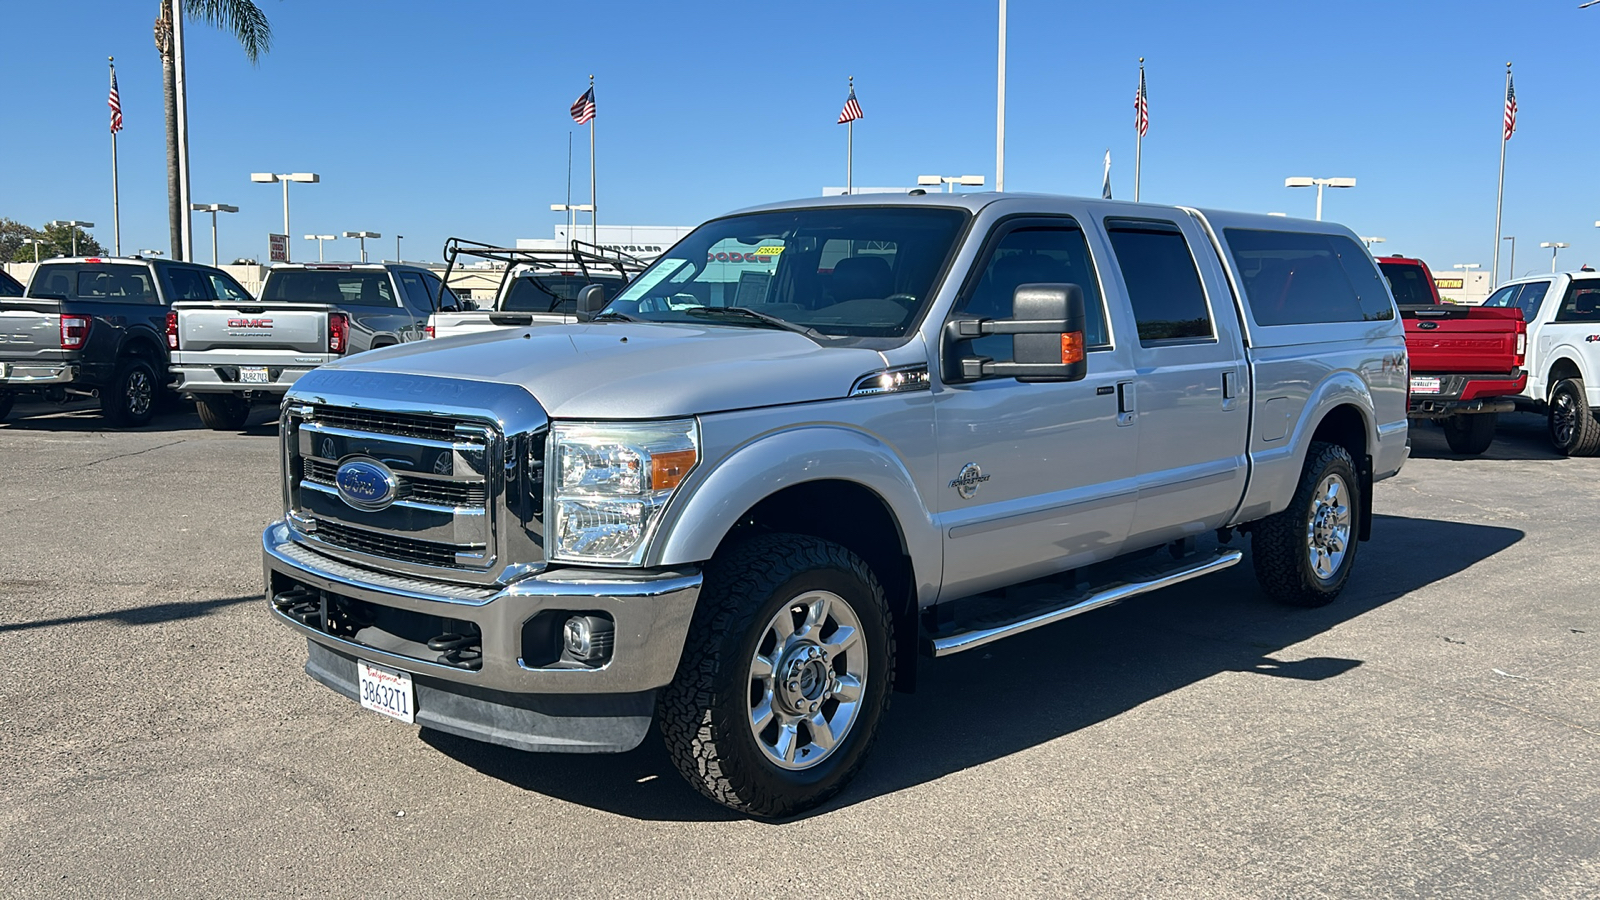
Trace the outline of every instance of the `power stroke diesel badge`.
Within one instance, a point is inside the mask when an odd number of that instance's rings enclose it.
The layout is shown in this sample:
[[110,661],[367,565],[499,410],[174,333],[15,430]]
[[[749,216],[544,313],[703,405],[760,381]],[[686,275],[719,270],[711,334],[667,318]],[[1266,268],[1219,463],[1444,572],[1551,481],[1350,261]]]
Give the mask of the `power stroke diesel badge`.
[[991,476],[983,474],[980,467],[975,463],[969,462],[963,466],[957,477],[951,480],[949,486],[956,489],[959,496],[963,499],[971,499],[976,493],[981,484],[988,481]]

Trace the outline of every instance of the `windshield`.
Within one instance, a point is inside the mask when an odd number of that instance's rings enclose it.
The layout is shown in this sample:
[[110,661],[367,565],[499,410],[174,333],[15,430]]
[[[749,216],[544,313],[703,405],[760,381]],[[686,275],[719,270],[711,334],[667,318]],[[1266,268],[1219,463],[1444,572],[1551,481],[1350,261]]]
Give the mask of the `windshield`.
[[1397,305],[1435,305],[1437,301],[1422,267],[1408,263],[1384,263],[1378,263],[1390,284]]
[[918,323],[968,216],[960,209],[832,207],[737,216],[710,222],[695,230],[634,280],[604,311],[640,320],[754,327],[775,327],[757,316],[716,313],[717,308],[739,307],[829,336],[901,338]]
[[262,290],[261,301],[327,304],[338,306],[368,306],[393,307],[398,305],[390,288],[387,271],[357,270],[291,270],[270,271]]
[[624,283],[622,278],[615,276],[593,276],[544,274],[540,275],[524,274],[514,279],[501,306],[501,311],[571,313],[575,312],[577,298],[582,289],[590,284],[602,284],[608,297],[614,296]]

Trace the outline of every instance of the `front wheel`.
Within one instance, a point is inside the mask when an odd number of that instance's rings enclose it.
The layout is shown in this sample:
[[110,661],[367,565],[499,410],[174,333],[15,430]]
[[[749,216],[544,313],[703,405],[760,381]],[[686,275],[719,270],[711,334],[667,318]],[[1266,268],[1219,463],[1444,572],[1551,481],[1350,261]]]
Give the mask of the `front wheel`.
[[894,675],[890,615],[880,584],[866,564],[843,546],[809,536],[773,534],[752,539],[707,564],[704,588],[674,681],[660,692],[657,715],[667,750],[679,772],[703,795],[734,810],[765,817],[789,816],[822,803],[843,788],[863,764],[889,699]]
[[1578,378],[1566,378],[1557,382],[1552,389],[1548,405],[1548,428],[1551,441],[1556,450],[1566,456],[1592,456],[1600,451],[1600,424],[1590,409],[1583,381]]
[[1348,581],[1359,544],[1356,531],[1360,484],[1353,459],[1343,446],[1321,442],[1312,442],[1301,478],[1288,508],[1257,523],[1252,531],[1251,548],[1253,565],[1258,582],[1270,597],[1285,604],[1309,607],[1322,606],[1334,600]]
[[103,417],[116,427],[138,427],[149,423],[153,416],[157,393],[163,387],[158,384],[155,368],[144,359],[130,357],[119,362],[110,383],[100,390],[100,404]]
[[1441,423],[1448,444],[1452,452],[1463,455],[1479,455],[1486,451],[1492,443],[1495,435],[1498,413],[1476,413],[1474,414],[1456,414],[1443,419]]
[[243,429],[249,418],[251,410],[250,404],[242,397],[232,394],[202,395],[196,395],[196,410],[203,424],[213,430],[237,431]]

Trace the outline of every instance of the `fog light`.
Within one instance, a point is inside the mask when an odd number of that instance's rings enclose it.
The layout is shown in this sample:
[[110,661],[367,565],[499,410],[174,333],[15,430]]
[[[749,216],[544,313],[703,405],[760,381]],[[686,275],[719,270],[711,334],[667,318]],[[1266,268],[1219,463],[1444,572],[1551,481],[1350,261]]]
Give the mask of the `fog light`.
[[614,643],[614,622],[602,616],[584,615],[570,617],[563,626],[563,642],[566,656],[576,660],[591,663],[601,663],[609,659]]

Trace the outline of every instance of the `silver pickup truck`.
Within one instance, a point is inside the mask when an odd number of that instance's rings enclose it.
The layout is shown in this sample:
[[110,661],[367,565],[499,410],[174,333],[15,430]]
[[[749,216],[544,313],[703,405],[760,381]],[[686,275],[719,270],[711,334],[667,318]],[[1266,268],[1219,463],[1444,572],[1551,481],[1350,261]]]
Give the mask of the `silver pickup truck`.
[[280,399],[297,378],[315,367],[350,354],[423,338],[425,322],[443,298],[444,305],[456,306],[455,298],[435,274],[422,267],[396,264],[283,264],[270,269],[257,300],[175,303],[167,329],[174,389],[194,395],[201,420],[212,429],[235,430],[246,424],[253,402]]
[[703,224],[608,303],[581,324],[510,330],[393,348],[320,368],[296,382],[282,407],[284,517],[263,532],[266,595],[273,615],[308,638],[308,674],[367,708],[421,726],[526,750],[611,753],[636,747],[654,720],[681,774],[710,799],[756,816],[787,816],[833,796],[865,760],[893,690],[913,687],[919,658],[951,655],[1242,562],[1241,532],[1264,595],[1293,605],[1320,606],[1339,595],[1372,528],[1372,483],[1396,474],[1407,457],[1407,362],[1401,322],[1376,265],[1349,230],[1331,223],[1051,196],[975,194],[840,198],[754,208]]

